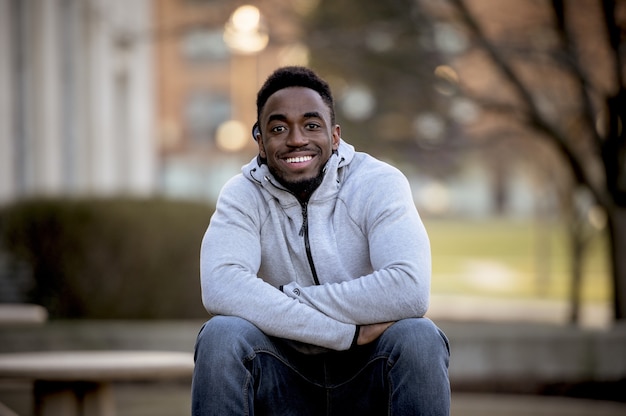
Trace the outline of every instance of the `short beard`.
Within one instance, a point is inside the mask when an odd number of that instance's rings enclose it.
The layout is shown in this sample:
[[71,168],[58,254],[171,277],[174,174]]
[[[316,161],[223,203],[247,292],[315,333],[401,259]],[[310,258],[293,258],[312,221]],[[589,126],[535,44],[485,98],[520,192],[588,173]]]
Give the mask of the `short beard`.
[[324,177],[324,173],[322,169],[316,177],[294,182],[288,182],[278,178],[279,182],[286,188],[291,192],[302,202],[307,202],[312,194],[319,186],[322,182]]

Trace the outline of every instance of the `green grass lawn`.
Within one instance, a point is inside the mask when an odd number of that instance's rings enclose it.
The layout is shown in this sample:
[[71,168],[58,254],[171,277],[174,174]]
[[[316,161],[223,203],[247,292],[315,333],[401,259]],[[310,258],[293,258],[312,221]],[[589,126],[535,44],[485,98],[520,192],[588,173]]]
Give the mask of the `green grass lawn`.
[[[490,296],[535,297],[554,299],[567,299],[570,292],[571,273],[569,245],[563,224],[513,220],[494,220],[478,221],[424,219],[431,240],[433,264],[432,292],[438,294],[466,294]],[[583,280],[583,299],[587,301],[605,301],[610,298],[608,265],[606,252],[605,235],[599,232],[589,247],[585,260]]]

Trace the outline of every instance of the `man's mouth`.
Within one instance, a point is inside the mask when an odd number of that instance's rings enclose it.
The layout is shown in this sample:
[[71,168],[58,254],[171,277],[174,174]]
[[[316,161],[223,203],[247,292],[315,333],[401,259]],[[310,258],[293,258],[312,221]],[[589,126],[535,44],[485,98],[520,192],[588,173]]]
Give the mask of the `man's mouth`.
[[308,155],[310,156],[306,156],[290,157],[285,159],[286,162],[289,163],[300,163],[309,161],[313,159],[313,156]]

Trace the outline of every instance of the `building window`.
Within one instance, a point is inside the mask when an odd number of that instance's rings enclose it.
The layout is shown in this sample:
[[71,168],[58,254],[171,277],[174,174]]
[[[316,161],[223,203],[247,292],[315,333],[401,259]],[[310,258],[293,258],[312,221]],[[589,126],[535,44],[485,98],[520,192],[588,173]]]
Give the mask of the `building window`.
[[185,32],[182,37],[181,47],[183,57],[192,62],[202,63],[220,61],[226,60],[229,56],[229,50],[223,39],[223,31],[209,28],[196,27]]
[[219,125],[230,118],[230,111],[231,105],[227,96],[209,93],[208,91],[194,91],[188,97],[185,104],[184,113],[185,124],[187,128],[187,135],[192,146],[212,145],[213,144],[216,131]]

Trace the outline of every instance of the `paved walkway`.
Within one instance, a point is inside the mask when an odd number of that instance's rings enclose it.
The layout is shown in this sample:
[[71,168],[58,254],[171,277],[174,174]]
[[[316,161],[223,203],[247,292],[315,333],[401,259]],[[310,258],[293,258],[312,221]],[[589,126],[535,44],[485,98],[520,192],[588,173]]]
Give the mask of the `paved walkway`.
[[[452,402],[451,416],[604,416],[626,416],[626,403],[621,403],[554,397],[545,397],[513,395],[474,394],[468,393],[453,393]],[[189,391],[186,386],[176,385],[164,385],[157,389],[152,386],[132,386],[120,387],[120,391],[116,392],[120,404],[119,416],[172,416],[189,414]]]
[[[451,416],[603,416],[626,416],[626,403],[621,403],[554,397],[543,397],[531,396],[453,393],[452,402]],[[120,406],[119,416],[172,416],[189,414],[189,392],[184,386],[163,386],[161,390],[145,387],[128,386],[127,390],[117,392]]]
[[451,416],[622,416],[626,415],[626,403],[588,400],[558,397],[511,395],[477,394],[469,393],[453,393]]
[[[588,400],[557,397],[460,393],[453,393],[451,416],[626,416],[626,403]],[[185,416],[190,414],[189,386],[184,383],[149,383],[145,384],[120,384],[115,387],[115,396],[117,400],[118,416]],[[0,385],[0,400],[15,410],[19,416],[32,416],[32,411],[29,407],[30,390],[26,384],[5,385]]]

